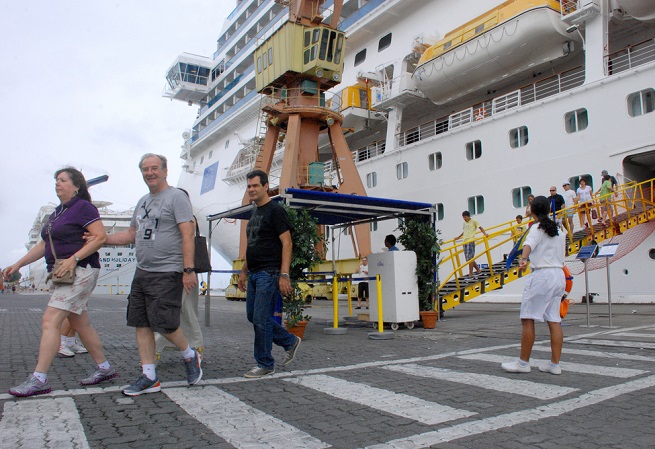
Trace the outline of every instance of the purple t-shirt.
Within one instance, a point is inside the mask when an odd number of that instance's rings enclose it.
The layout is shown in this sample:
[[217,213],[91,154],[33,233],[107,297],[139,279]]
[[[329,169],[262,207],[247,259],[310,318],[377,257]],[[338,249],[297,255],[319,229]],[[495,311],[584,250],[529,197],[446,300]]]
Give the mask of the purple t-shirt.
[[[51,228],[51,235],[57,258],[65,259],[70,257],[84,246],[85,242],[83,235],[88,225],[100,219],[99,211],[92,203],[77,197],[75,197],[66,203],[58,206],[50,217],[48,222],[41,231],[41,236],[45,243],[45,256],[48,272],[52,271],[55,258],[52,253],[47,230]],[[78,265],[84,267],[100,268],[99,255],[97,251],[88,257],[79,261]]]

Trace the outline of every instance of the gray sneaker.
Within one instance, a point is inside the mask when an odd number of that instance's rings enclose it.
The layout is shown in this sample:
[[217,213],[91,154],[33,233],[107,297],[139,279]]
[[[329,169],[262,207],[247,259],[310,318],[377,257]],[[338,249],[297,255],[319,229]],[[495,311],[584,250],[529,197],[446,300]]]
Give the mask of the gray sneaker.
[[193,358],[186,359],[184,360],[187,377],[187,381],[189,385],[195,385],[202,379],[203,371],[201,367],[202,357],[198,351],[195,351],[195,354]]
[[30,375],[27,380],[18,386],[9,389],[8,392],[10,394],[19,397],[26,397],[49,393],[52,391],[46,379],[45,383],[41,381],[33,375]]
[[269,375],[276,373],[274,368],[265,368],[257,366],[244,374],[245,379],[246,378],[260,378]]
[[294,360],[296,352],[301,342],[301,338],[297,336],[297,340],[291,348],[287,351],[286,352],[286,356],[283,362],[282,363],[283,366],[285,366]]
[[127,396],[136,396],[148,393],[161,392],[161,384],[158,378],[151,380],[143,373],[135,382],[122,390],[122,393]]
[[98,369],[89,377],[81,380],[79,384],[87,386],[90,385],[95,385],[105,381],[110,380],[119,376],[118,372],[112,367],[107,368],[109,369]]

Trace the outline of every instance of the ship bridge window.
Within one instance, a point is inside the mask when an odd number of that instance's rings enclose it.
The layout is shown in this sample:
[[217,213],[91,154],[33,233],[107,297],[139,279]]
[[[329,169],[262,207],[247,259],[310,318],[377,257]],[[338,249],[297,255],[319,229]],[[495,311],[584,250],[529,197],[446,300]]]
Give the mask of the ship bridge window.
[[527,206],[528,202],[528,196],[532,194],[531,187],[527,186],[523,186],[512,189],[512,199],[514,208],[522,208]]
[[484,196],[472,196],[467,199],[467,210],[472,214],[470,215],[480,214],[484,212]]
[[428,154],[429,169],[430,171],[434,171],[440,169],[442,166],[442,154],[441,152],[437,152],[429,155]]
[[443,203],[437,203],[436,206],[436,217],[438,221],[443,220],[444,218],[444,208]]
[[356,66],[364,62],[366,58],[366,49],[363,49],[355,55],[354,66]]
[[655,89],[648,89],[630,94],[627,99],[628,113],[630,117],[634,117],[653,112],[655,109]]
[[401,163],[396,165],[396,176],[398,180],[401,180],[407,178],[408,174],[408,164],[407,162],[403,162]]
[[366,180],[368,189],[369,188],[376,187],[377,183],[377,173],[375,172],[371,172],[366,175]]
[[482,146],[480,140],[476,140],[466,144],[466,156],[467,160],[472,160],[480,158],[482,154]]
[[509,136],[510,140],[510,148],[516,148],[526,146],[529,140],[528,129],[526,126],[523,126],[510,130]]
[[392,37],[392,33],[390,33],[380,38],[378,45],[378,52],[380,52],[387,48],[391,45]]
[[572,111],[565,114],[565,129],[568,134],[573,133],[584,130],[588,127],[588,113],[586,109],[582,108],[575,111]]

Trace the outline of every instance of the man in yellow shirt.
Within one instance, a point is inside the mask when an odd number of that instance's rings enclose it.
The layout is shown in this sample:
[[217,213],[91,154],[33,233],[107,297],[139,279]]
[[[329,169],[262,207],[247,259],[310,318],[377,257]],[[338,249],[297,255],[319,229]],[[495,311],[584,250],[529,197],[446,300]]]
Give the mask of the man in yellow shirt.
[[462,216],[464,221],[462,234],[455,238],[455,241],[463,237],[464,243],[463,248],[465,257],[467,261],[471,261],[469,264],[469,276],[467,280],[473,279],[473,269],[475,268],[477,275],[481,275],[481,269],[474,259],[475,253],[475,233],[478,228],[486,238],[488,236],[486,232],[475,219],[472,219],[469,211],[463,211]]

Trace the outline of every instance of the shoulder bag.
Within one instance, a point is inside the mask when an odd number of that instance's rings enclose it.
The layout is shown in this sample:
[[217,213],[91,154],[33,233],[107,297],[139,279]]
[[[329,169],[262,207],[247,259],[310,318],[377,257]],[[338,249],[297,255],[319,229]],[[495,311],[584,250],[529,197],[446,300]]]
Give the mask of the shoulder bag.
[[68,284],[73,284],[75,279],[75,269],[71,272],[66,272],[63,276],[59,277],[54,275],[54,271],[55,273],[65,261],[67,259],[57,259],[57,258],[53,242],[51,237],[51,233],[53,220],[48,226],[48,236],[52,253],[55,259],[55,262],[51,273],[47,276],[46,283],[48,280],[52,280],[53,284],[63,285]]
[[211,271],[211,266],[209,257],[208,252],[207,242],[205,237],[200,235],[199,228],[196,219],[195,222],[195,242],[194,265],[194,271],[197,273],[206,273]]

